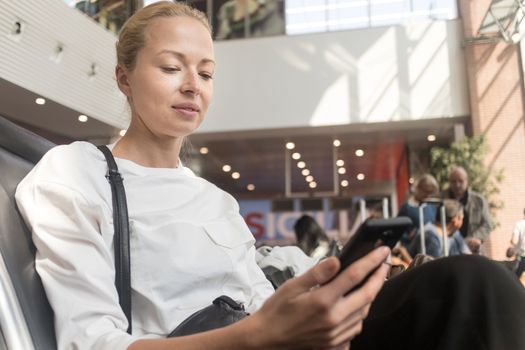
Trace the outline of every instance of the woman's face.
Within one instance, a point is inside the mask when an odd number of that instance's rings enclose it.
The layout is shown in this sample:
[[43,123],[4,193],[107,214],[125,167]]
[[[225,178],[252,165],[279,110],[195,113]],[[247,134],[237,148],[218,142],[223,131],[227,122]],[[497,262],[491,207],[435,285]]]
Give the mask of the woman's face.
[[130,72],[125,72],[121,69],[117,69],[117,77],[121,89],[128,98],[132,112],[132,118],[138,118],[140,124],[157,137],[168,137],[175,138],[185,136],[191,133],[201,124],[206,113],[213,93],[214,55],[212,38],[210,34],[203,24],[194,18],[179,16],[173,17],[156,19],[148,25],[145,34],[145,46],[138,52],[134,69]]

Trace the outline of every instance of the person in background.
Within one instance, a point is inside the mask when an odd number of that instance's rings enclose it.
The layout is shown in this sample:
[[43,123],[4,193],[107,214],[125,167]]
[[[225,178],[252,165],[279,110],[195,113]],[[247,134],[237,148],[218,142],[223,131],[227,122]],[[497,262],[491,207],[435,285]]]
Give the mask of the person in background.
[[483,254],[483,243],[488,237],[492,229],[492,222],[487,201],[482,195],[470,189],[468,175],[466,171],[463,167],[457,166],[452,168],[449,175],[449,188],[444,197],[458,200],[464,206],[464,219],[461,227],[460,232],[473,254]]
[[[408,200],[402,205],[398,213],[398,216],[407,216],[412,220],[413,225],[409,231],[404,234],[401,240],[401,244],[406,247],[414,237],[414,233],[420,228],[420,221],[419,208],[421,204],[425,199],[438,196],[439,190],[437,180],[430,174],[423,174],[416,182],[414,186],[414,194],[410,196]],[[432,204],[427,204],[423,209],[423,223],[426,224],[435,220],[436,216],[436,207]]]
[[[469,249],[458,230],[462,225],[464,217],[464,212],[463,207],[458,201],[450,199],[446,199],[442,202],[445,209],[445,214],[446,232],[444,232],[441,223],[441,211],[438,209],[435,222],[429,222],[424,226],[426,254],[436,258],[444,256],[443,245],[444,235],[447,234],[448,250],[449,256],[465,254],[471,254]],[[410,244],[408,251],[413,257],[421,253],[421,237],[418,233]]]
[[330,239],[314,218],[308,215],[303,215],[294,223],[294,229],[298,247],[302,249],[305,254],[313,258],[320,259],[330,256],[338,255],[341,247],[340,243],[336,240]]
[[522,273],[525,272],[525,208],[523,214],[524,218],[518,221],[515,225],[510,242],[510,245],[507,251],[507,257],[517,256],[518,264],[516,273],[518,277],[522,282],[525,286],[525,274]]

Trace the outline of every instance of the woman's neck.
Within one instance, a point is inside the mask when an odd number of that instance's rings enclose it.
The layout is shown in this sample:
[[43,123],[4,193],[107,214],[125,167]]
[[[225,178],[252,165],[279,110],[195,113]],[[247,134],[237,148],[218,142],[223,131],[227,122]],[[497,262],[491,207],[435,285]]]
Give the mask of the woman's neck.
[[115,145],[112,152],[116,157],[132,161],[142,166],[156,168],[175,168],[179,166],[179,156],[183,140],[183,138],[171,138],[159,139],[143,133],[135,132],[130,128],[126,134]]

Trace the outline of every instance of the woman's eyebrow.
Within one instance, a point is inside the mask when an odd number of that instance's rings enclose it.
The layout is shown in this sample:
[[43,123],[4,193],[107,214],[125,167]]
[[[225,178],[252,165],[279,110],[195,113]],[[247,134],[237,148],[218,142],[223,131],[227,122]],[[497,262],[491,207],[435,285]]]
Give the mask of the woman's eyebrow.
[[[183,53],[173,50],[167,49],[165,49],[156,54],[159,56],[163,54],[170,54],[184,61],[186,60],[186,55],[183,54]],[[215,61],[209,58],[204,58],[200,61],[203,63],[210,63],[215,65]]]

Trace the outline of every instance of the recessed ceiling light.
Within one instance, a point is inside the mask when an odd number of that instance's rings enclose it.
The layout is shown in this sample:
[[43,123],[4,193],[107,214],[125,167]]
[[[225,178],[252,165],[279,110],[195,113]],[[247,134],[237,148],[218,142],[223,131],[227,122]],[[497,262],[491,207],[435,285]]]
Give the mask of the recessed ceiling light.
[[344,166],[344,160],[340,159],[336,161],[336,165],[340,167]]
[[201,155],[202,154],[207,154],[209,153],[209,149],[206,147],[201,147],[199,151]]
[[248,184],[247,186],[247,190],[252,191],[255,189],[255,185],[253,184]]
[[299,152],[295,152],[292,154],[292,158],[296,160],[300,159],[301,158],[301,154]]
[[346,169],[344,167],[340,167],[338,170],[339,175],[340,174],[344,174],[346,173]]
[[347,187],[349,184],[348,180],[342,180],[341,182],[341,186],[343,187]]
[[333,146],[338,147],[342,144],[341,143],[340,140],[336,139],[334,140],[333,141]]
[[233,179],[239,179],[240,177],[240,173],[238,172],[233,172],[231,175]]
[[299,161],[297,164],[298,167],[302,169],[303,168],[305,168],[306,164],[304,161]]
[[79,115],[78,117],[78,121],[81,122],[86,122],[88,121],[88,117],[87,116],[82,114],[83,115]]
[[224,172],[228,172],[231,171],[231,166],[227,164],[223,165],[222,169]]
[[358,173],[360,174],[357,174],[356,178],[361,181],[365,179],[365,175],[362,173]]
[[362,149],[358,149],[355,151],[355,155],[358,157],[362,157],[364,155],[364,151]]
[[307,176],[311,174],[310,173],[309,169],[306,169],[306,168],[301,171],[301,172],[303,176]]
[[39,98],[41,97],[37,98],[36,97],[35,103],[39,105],[44,105],[46,102],[47,101],[43,98]]
[[312,182],[314,179],[315,178],[311,175],[309,175],[305,177],[305,180],[308,182]]
[[315,188],[317,187],[317,183],[313,181],[309,183],[309,187],[311,188]]
[[286,148],[290,150],[294,149],[295,148],[295,144],[293,142],[290,142],[286,143]]
[[436,135],[431,134],[427,136],[427,140],[430,142],[432,142],[436,141]]
[[119,135],[122,136],[124,136],[126,134],[127,130],[123,129],[119,131]]

